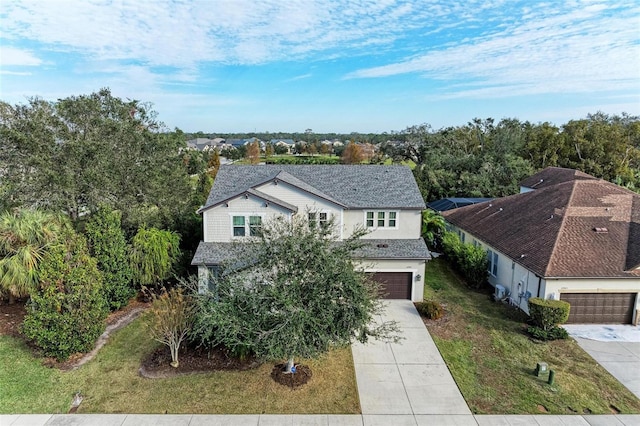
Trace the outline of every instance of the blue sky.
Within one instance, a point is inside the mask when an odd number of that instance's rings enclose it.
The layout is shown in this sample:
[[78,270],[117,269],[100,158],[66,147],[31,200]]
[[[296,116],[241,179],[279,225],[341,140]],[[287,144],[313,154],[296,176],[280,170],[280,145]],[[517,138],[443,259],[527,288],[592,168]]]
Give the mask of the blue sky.
[[116,96],[151,102],[163,123],[186,131],[223,132],[301,132],[309,128],[316,132],[389,132],[428,122],[435,128],[465,124],[475,117],[514,118],[536,122],[548,121],[559,125],[595,112],[640,114],[640,4],[636,1],[568,1],[429,0],[415,1],[387,0],[228,0],[224,1],[120,0],[3,0],[0,10],[0,100],[23,104],[31,95],[51,100],[110,87]]

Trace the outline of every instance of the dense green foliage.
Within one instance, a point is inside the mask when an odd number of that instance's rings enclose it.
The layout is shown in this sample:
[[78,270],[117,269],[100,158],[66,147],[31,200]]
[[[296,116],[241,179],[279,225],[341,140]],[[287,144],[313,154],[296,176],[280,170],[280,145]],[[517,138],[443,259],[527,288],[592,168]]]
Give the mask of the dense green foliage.
[[271,157],[267,160],[267,164],[340,164],[340,157],[317,156],[313,156],[301,155],[299,156]]
[[430,249],[438,249],[441,245],[443,236],[446,229],[446,223],[443,216],[436,212],[430,209],[422,211],[422,217],[421,234]]
[[236,261],[226,267],[225,273],[215,280],[215,291],[200,297],[196,325],[196,334],[204,344],[220,343],[232,350],[241,351],[248,348],[260,358],[269,360],[288,359],[292,365],[294,357],[312,358],[324,353],[333,347],[349,344],[353,338],[364,342],[370,337],[393,337],[394,324],[376,325],[372,319],[382,306],[378,295],[378,286],[361,271],[355,269],[350,256],[361,244],[362,230],[337,244],[328,228],[310,227],[305,217],[290,221],[281,217],[264,224],[259,238],[254,243],[238,246]]
[[527,333],[532,337],[538,340],[546,341],[550,341],[564,339],[568,339],[569,335],[567,331],[563,328],[559,326],[554,326],[547,329],[542,328],[537,326],[528,326],[527,329]]
[[435,320],[440,318],[445,314],[444,307],[439,302],[432,300],[424,300],[423,302],[419,302],[415,304],[418,311],[421,315],[429,319]]
[[405,143],[398,148],[386,147],[387,154],[402,159],[410,158],[417,164],[414,174],[425,200],[429,201],[449,197],[500,197],[518,193],[518,182],[540,169],[550,166],[574,168],[634,190],[640,190],[640,119],[626,115],[614,116],[598,113],[581,120],[573,120],[560,127],[545,123],[534,124],[513,119],[504,119],[496,124],[493,119],[475,120],[465,126],[452,127],[434,131],[427,125],[410,127],[398,137]]
[[48,356],[64,359],[77,352],[84,352],[92,348],[95,342],[105,328],[105,319],[108,311],[102,290],[103,278],[95,260],[89,254],[85,238],[74,233],[70,228],[66,228],[62,233],[58,242],[51,246],[43,258],[40,268],[40,288],[31,295],[23,325],[23,334]]
[[88,241],[91,254],[97,261],[98,267],[103,274],[105,298],[111,310],[116,310],[127,304],[135,292],[132,286],[133,275],[129,260],[130,256],[130,250],[127,244],[124,233],[121,227],[121,214],[117,211],[112,211],[103,207],[91,216],[86,225],[85,232]]
[[480,246],[475,246],[469,243],[462,243],[456,233],[452,232],[446,232],[442,239],[442,246],[444,254],[452,263],[458,272],[462,274],[470,287],[479,288],[487,282],[488,274],[488,265],[487,252]]
[[0,295],[6,294],[12,303],[14,297],[26,297],[38,287],[39,265],[48,247],[55,239],[60,229],[60,220],[52,214],[39,210],[19,209],[12,211],[7,211],[0,215]]
[[570,310],[570,305],[567,301],[536,298],[530,298],[528,301],[529,314],[534,325],[543,329],[544,330],[548,330],[566,322],[569,316]]
[[132,241],[131,266],[133,271],[134,281],[138,286],[145,286],[158,285],[170,278],[172,272],[180,256],[179,243],[181,238],[175,232],[153,228],[148,229],[143,227],[139,229]]
[[189,189],[188,175],[179,151],[185,144],[180,132],[168,133],[155,118],[155,112],[146,104],[136,101],[125,101],[113,96],[107,88],[89,95],[71,96],[51,103],[34,97],[25,105],[0,104],[0,159],[2,178],[0,182],[0,201],[5,208],[15,206],[38,206],[64,212],[74,221],[103,205],[122,211],[124,227],[128,230],[134,230],[144,223],[153,226],[171,226],[187,205]]

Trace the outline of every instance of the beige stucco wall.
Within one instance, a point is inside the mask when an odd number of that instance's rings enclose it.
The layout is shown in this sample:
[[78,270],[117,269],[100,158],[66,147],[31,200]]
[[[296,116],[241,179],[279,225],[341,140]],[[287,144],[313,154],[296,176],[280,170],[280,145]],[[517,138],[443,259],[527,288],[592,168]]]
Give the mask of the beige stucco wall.
[[[397,228],[385,228],[369,229],[369,233],[362,238],[367,239],[416,239],[421,237],[421,224],[422,222],[420,210],[408,210],[380,209],[380,211],[397,211]],[[371,208],[366,210],[344,210],[344,223],[345,237],[351,234],[357,226],[363,227],[366,224],[365,219],[366,211],[376,211]]]
[[422,301],[424,293],[424,285],[425,267],[426,261],[422,260],[368,260],[370,261],[357,262],[355,266],[366,272],[412,272],[412,283],[411,300],[415,302]]

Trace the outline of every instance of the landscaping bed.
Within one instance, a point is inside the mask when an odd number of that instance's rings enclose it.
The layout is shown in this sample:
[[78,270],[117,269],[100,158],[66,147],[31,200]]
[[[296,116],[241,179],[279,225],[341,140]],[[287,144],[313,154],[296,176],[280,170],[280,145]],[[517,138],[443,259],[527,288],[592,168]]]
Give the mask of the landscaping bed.
[[[445,308],[445,315],[437,320],[424,320],[427,327],[472,412],[478,414],[619,414],[640,414],[640,401],[576,344],[573,339],[542,342],[531,339],[526,333],[525,316],[514,308],[490,301],[491,287],[472,291],[449,267],[444,259],[433,259],[426,267],[425,299],[438,300]],[[537,362],[546,362],[555,374],[554,384],[548,385],[546,377],[538,378],[533,373]]]
[[[81,413],[181,413],[216,414],[358,414],[360,410],[352,358],[350,348],[336,349],[317,360],[298,360],[312,370],[312,378],[303,386],[291,387],[276,383],[271,376],[275,363],[268,363],[257,366],[250,364],[234,365],[229,359],[208,363],[202,359],[190,360],[185,351],[180,359],[182,371],[192,373],[207,365],[207,371],[201,374],[176,374],[172,372],[170,377],[151,379],[141,376],[139,370],[142,365],[158,364],[154,371],[168,370],[164,363],[152,354],[163,354],[164,347],[150,339],[142,320],[138,318],[127,326],[115,332],[92,360],[75,370],[63,370],[63,363],[46,365],[22,339],[11,332],[0,336],[0,382],[0,413],[67,413],[76,392],[80,392],[84,399],[76,412]],[[2,330],[14,330],[18,318],[7,314],[7,304],[0,307]],[[19,314],[21,308],[10,308]],[[12,318],[12,326],[8,325],[8,318]]]

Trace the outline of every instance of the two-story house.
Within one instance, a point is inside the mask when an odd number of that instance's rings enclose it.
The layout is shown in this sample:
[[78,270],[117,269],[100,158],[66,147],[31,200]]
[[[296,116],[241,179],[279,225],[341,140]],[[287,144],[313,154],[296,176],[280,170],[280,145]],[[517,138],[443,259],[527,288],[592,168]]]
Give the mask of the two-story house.
[[[247,166],[229,165],[220,167],[206,204],[197,211],[203,216],[204,240],[200,244],[191,263],[198,268],[201,286],[205,284],[211,272],[228,260],[235,240],[247,238],[257,233],[264,222],[278,215],[291,218],[302,214],[312,224],[335,223],[337,241],[347,238],[358,227],[364,227],[369,231],[363,238],[367,243],[357,254],[356,264],[384,286],[386,297],[420,301],[423,297],[425,264],[431,256],[421,235],[421,212],[426,207],[410,169],[402,166],[362,165],[269,165]],[[295,262],[295,253],[291,253],[292,262]]]
[[640,319],[640,195],[614,184],[572,169],[549,167],[521,182],[521,193],[481,203],[446,211],[442,213],[452,230],[458,233],[465,242],[480,245],[488,251],[489,269],[489,282],[514,304],[527,311],[527,301],[531,297],[565,300],[571,304],[569,323],[637,323]]

